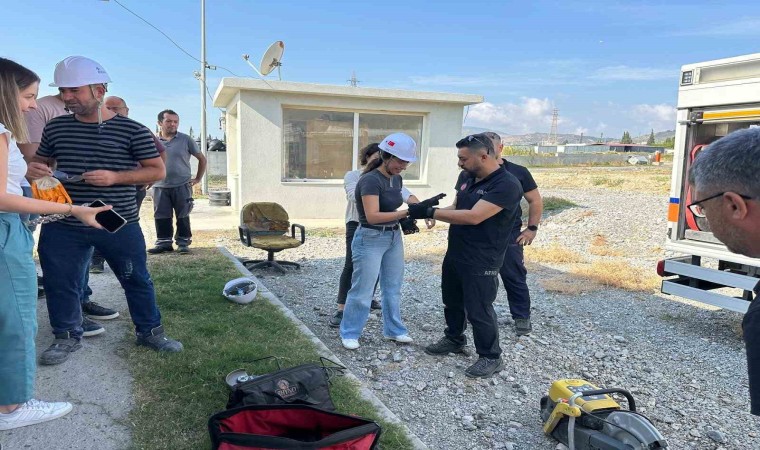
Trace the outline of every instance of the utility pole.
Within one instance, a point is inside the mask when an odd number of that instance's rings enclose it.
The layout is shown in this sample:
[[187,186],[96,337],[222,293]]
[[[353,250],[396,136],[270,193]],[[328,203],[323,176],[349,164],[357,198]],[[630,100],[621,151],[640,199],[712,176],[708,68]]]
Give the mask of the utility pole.
[[[201,128],[200,132],[201,138],[201,153],[207,158],[207,138],[206,95],[206,70],[207,66],[206,55],[205,16],[205,0],[201,0],[201,68],[200,79],[201,101]],[[208,181],[207,176],[205,173],[202,179],[202,194],[208,194]]]
[[359,82],[360,82],[356,77],[355,70],[354,72],[353,70],[351,79],[347,80],[347,81],[351,87],[357,87]]

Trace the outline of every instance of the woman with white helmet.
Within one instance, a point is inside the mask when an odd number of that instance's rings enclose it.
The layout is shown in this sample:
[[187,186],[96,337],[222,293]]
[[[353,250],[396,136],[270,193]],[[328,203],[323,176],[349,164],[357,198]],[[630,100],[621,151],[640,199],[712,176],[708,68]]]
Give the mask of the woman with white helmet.
[[34,72],[8,59],[0,58],[0,431],[39,423],[58,418],[70,412],[73,406],[67,402],[46,402],[33,399],[35,371],[35,337],[37,330],[37,280],[35,264],[32,257],[33,239],[30,232],[21,221],[18,213],[49,214],[59,217],[72,216],[86,225],[102,229],[95,219],[96,214],[112,207],[93,208],[33,199],[23,196],[20,183],[27,171],[27,166],[15,140],[26,142],[28,135],[22,113],[36,107],[36,98],[40,79]]
[[383,334],[388,339],[403,343],[411,343],[412,339],[402,321],[400,313],[401,286],[404,273],[404,253],[399,220],[407,216],[407,210],[397,211],[403,202],[402,194],[403,182],[400,175],[409,164],[416,161],[416,142],[409,136],[402,133],[395,133],[386,137],[380,144],[379,157],[369,163],[356,186],[355,195],[360,224],[354,235],[352,246],[353,275],[340,327],[343,347],[354,350],[360,346],[358,340],[368,319],[374,286],[379,275],[382,298],[383,320]]

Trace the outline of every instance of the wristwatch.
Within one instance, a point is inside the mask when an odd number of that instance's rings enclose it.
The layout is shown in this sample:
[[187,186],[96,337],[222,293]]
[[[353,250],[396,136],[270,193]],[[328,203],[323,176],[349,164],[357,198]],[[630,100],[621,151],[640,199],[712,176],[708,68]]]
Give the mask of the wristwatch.
[[538,225],[529,225],[528,227],[527,225],[527,230],[534,231],[534,232],[538,230]]

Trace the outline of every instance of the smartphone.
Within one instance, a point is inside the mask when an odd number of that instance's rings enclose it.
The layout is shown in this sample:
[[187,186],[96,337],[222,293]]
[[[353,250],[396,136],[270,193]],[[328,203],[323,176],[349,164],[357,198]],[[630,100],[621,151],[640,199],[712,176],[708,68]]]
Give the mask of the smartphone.
[[[121,229],[127,222],[123,217],[113,210],[108,210],[96,214],[96,221],[106,230],[111,233],[114,233]],[[107,205],[101,200],[99,199],[92,202],[89,206],[92,207],[101,207]]]

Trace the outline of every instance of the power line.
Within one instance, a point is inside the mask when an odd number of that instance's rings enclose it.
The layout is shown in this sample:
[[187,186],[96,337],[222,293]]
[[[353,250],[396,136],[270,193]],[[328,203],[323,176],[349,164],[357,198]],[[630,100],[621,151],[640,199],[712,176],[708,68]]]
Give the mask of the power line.
[[[117,0],[112,0],[117,4],[125,10],[139,19],[160,33],[165,37],[176,47],[182,52],[189,57],[197,62],[203,64],[203,62],[194,56],[183,48],[175,41],[168,35],[163,31],[135,12],[131,10]],[[211,65],[206,62],[207,68],[212,69],[219,68],[224,70],[236,77],[241,77],[225,67],[216,65],[216,66]]]

